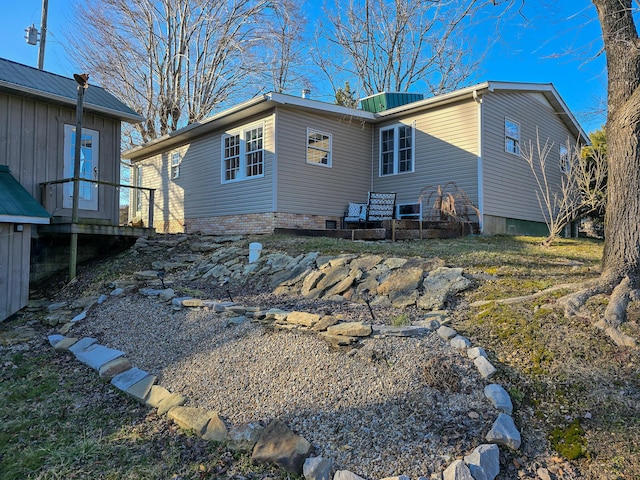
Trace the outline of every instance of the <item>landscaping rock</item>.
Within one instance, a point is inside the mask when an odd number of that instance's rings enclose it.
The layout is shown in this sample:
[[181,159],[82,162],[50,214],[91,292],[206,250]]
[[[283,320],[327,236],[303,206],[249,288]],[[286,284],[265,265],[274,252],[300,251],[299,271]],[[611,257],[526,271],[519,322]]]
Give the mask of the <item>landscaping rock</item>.
[[450,342],[451,347],[454,348],[463,350],[467,348],[471,345],[471,342],[466,337],[459,335],[457,335],[451,339]]
[[333,335],[339,335],[359,337],[366,337],[371,335],[372,331],[371,325],[360,322],[344,322],[331,326],[327,328],[327,333]]
[[248,422],[231,428],[228,433],[229,441],[228,446],[232,451],[251,452],[265,429],[263,425],[257,422]]
[[443,480],[475,480],[466,464],[461,460],[456,460],[445,469],[443,473]]
[[181,394],[177,392],[174,392],[164,398],[158,403],[157,407],[157,411],[158,415],[163,415],[169,412],[172,408],[182,406],[185,404],[187,399]]
[[303,474],[306,480],[331,480],[331,474],[333,467],[333,460],[321,457],[310,457],[305,460],[303,467]]
[[499,449],[497,445],[493,444],[488,445],[484,444],[476,448],[471,454],[464,457],[464,461],[468,466],[471,473],[475,480],[479,480],[483,476],[488,480],[494,480],[496,476],[500,473],[500,466]]
[[488,400],[499,410],[507,415],[511,415],[513,410],[513,406],[511,398],[507,391],[500,385],[496,384],[489,384],[484,389],[484,393]]
[[93,344],[86,348],[75,353],[76,358],[81,362],[97,371],[99,371],[102,366],[111,361],[125,355],[125,352],[113,349],[97,344]]
[[357,475],[356,474],[346,470],[340,470],[335,473],[333,480],[365,480],[365,479]]
[[446,326],[443,325],[438,328],[437,333],[441,338],[445,340],[449,340],[457,335],[457,333],[453,328]]
[[513,420],[512,417],[504,413],[500,413],[494,423],[491,429],[487,434],[485,438],[488,442],[506,446],[516,450],[521,446],[521,438],[520,433],[517,429]]
[[99,378],[106,380],[110,380],[117,375],[126,371],[132,368],[130,361],[126,358],[121,356],[102,365],[99,370]]
[[294,434],[285,424],[278,420],[273,420],[266,428],[253,449],[252,460],[257,463],[273,463],[287,471],[300,475],[303,473],[303,468],[304,462],[311,452],[311,444],[304,438]]
[[308,327],[313,327],[320,319],[320,315],[304,312],[294,311],[290,312],[286,318],[287,322],[298,325],[302,325]]
[[474,359],[474,364],[481,375],[485,379],[489,379],[494,376],[497,370],[489,361],[486,357],[480,356]]

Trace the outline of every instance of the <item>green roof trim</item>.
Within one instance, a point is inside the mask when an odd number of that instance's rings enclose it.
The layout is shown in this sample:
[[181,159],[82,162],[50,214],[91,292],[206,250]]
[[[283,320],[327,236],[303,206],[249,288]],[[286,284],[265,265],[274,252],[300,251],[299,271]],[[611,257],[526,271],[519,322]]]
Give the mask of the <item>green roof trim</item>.
[[4,165],[0,165],[0,223],[49,224],[51,216],[28,192],[11,174],[8,166]]

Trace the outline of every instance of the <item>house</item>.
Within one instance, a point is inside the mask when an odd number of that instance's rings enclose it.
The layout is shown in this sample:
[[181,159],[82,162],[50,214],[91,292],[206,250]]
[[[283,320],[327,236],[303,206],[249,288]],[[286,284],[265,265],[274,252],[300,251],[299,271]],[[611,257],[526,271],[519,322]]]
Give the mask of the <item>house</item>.
[[[363,99],[359,110],[278,93],[261,95],[143,145],[124,152],[123,156],[132,160],[137,183],[157,190],[154,227],[164,232],[268,233],[280,228],[327,229],[337,228],[349,202],[365,202],[369,191],[395,192],[399,216],[406,212],[427,217],[434,197],[422,194],[430,188],[452,182],[466,193],[481,214],[476,218],[485,234],[514,233],[542,234],[546,229],[536,195],[536,183],[527,163],[519,154],[524,145],[538,137],[554,144],[547,162],[550,178],[559,181],[561,156],[566,155],[566,143],[588,142],[588,138],[552,84],[513,83],[489,81],[427,99],[411,94],[385,93]],[[141,209],[144,202],[131,202]]]
[[[14,179],[35,202],[43,206],[51,217],[51,221],[28,229],[33,239],[31,270],[31,280],[57,268],[58,258],[68,256],[68,252],[52,251],[53,247],[69,245],[69,233],[79,233],[79,259],[86,258],[93,251],[118,237],[148,235],[153,230],[125,228],[120,224],[120,203],[121,191],[120,178],[121,122],[136,123],[144,119],[111,94],[99,86],[91,85],[85,91],[81,142],[80,177],[89,180],[79,182],[78,222],[72,222],[73,165],[76,128],[77,84],[75,80],[0,58],[0,166],[7,168]],[[3,244],[0,256],[6,255],[7,247]],[[27,251],[23,250],[22,255],[28,258]],[[149,190],[142,190],[149,197]]]

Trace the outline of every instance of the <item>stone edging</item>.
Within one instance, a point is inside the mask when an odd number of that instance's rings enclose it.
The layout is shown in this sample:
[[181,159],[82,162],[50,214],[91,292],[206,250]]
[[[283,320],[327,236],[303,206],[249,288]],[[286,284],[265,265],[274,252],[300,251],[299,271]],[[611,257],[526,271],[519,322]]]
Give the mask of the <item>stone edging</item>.
[[[48,339],[51,346],[57,351],[70,351],[81,362],[96,370],[101,378],[148,407],[157,409],[159,415],[165,415],[182,427],[194,431],[204,439],[225,443],[233,450],[250,452],[255,463],[273,463],[290,472],[304,475],[307,480],[330,479],[333,468],[332,460],[320,457],[310,457],[312,446],[306,439],[297,435],[277,419],[265,427],[255,421],[228,429],[217,412],[185,406],[187,399],[182,395],[155,384],[156,377],[131,365],[124,352],[98,344],[96,339],[87,337],[81,339],[51,334]],[[237,316],[229,319],[230,324],[250,319],[282,329],[300,329],[314,331],[334,346],[350,345],[367,336],[379,337],[392,336],[403,337],[425,335],[435,331],[443,339],[449,341],[451,347],[467,354],[483,378],[489,380],[497,371],[489,361],[483,348],[471,346],[471,342],[453,329],[433,319],[422,324],[403,327],[380,325],[369,325],[362,322],[345,322],[336,317],[329,318],[305,312],[288,312],[276,309],[262,311],[258,308],[238,306],[232,303],[186,298],[173,298],[174,307],[208,307],[217,312],[225,312]],[[456,460],[440,475],[431,477],[446,480],[493,480],[499,473],[499,444],[514,449],[520,448],[521,438],[511,416],[513,407],[510,396],[502,386],[494,383],[484,387],[484,394],[499,413],[485,439],[488,443],[479,446],[462,460]],[[357,474],[341,469],[334,474],[333,480],[363,480]],[[405,475],[383,479],[410,480]]]

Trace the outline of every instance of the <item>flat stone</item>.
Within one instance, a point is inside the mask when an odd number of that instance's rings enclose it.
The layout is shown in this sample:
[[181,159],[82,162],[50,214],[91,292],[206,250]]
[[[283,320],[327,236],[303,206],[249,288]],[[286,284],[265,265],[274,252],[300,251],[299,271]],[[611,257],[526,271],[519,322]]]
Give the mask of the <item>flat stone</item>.
[[128,370],[113,377],[110,383],[117,388],[123,391],[125,391],[132,386],[137,383],[143,380],[151,374],[144,371],[134,367]]
[[359,337],[366,337],[371,335],[372,331],[371,325],[360,322],[344,322],[331,326],[327,328],[327,333],[334,335],[339,335]]
[[346,266],[339,265],[337,266],[328,268],[323,271],[324,275],[316,284],[316,288],[323,291],[335,285],[344,279],[349,276],[350,268]]
[[143,379],[124,390],[128,394],[140,402],[145,404],[145,400],[149,393],[156,380],[156,377],[152,375],[148,375]]
[[339,322],[338,318],[332,315],[326,315],[321,318],[318,322],[311,327],[311,330],[316,331],[325,331],[329,327],[335,325]]
[[513,406],[511,398],[507,391],[499,384],[489,384],[484,389],[484,393],[488,400],[500,411],[506,414],[511,415],[513,410]]
[[461,460],[456,460],[445,469],[443,473],[443,480],[475,480],[472,475],[467,465]]
[[409,476],[405,475],[398,475],[400,476],[386,477],[380,480],[411,480]]
[[163,290],[162,289],[150,288],[143,288],[139,289],[139,294],[146,296],[159,296],[160,294]]
[[158,275],[157,277],[158,272],[155,270],[147,270],[145,271],[140,271],[135,273],[134,275],[136,279],[141,280],[158,280]]
[[331,480],[331,474],[333,467],[333,462],[331,459],[322,457],[310,457],[305,460],[303,467],[303,473],[305,480]]
[[320,337],[327,341],[332,345],[336,347],[343,346],[348,346],[358,341],[358,337],[354,337],[342,335],[333,335],[329,333],[325,332],[319,332]]
[[489,361],[486,357],[481,356],[474,359],[474,364],[483,378],[488,379],[494,376],[497,370]]
[[85,349],[75,353],[76,358],[81,362],[87,365],[97,371],[99,371],[102,366],[111,361],[117,358],[125,355],[125,352],[113,349],[97,344],[93,344]]
[[195,431],[198,435],[202,435],[206,430],[207,425],[212,416],[212,412],[200,408],[177,406],[168,411],[168,417],[181,427],[185,429]]
[[106,380],[110,380],[117,375],[126,371],[132,368],[130,361],[125,357],[121,356],[101,366],[99,370],[99,378]]
[[159,385],[153,385],[150,390],[145,400],[145,405],[146,405],[152,408],[157,408],[160,403],[172,394],[165,388]]
[[437,333],[442,339],[449,340],[457,335],[457,333],[453,328],[443,325],[438,328]]
[[483,357],[487,357],[487,355],[485,351],[482,347],[472,347],[467,350],[467,355],[470,359],[474,359],[481,356]]
[[427,335],[430,331],[424,327],[411,325],[405,326],[394,326],[378,324],[374,324],[372,327],[372,335],[383,337],[387,336],[400,337],[418,337]]
[[226,426],[219,416],[217,412],[209,412],[211,413],[209,422],[207,424],[203,433],[202,434],[202,438],[209,441],[220,442],[224,442],[228,439],[228,434]]
[[465,337],[460,335],[457,335],[450,340],[450,344],[452,348],[460,349],[464,349],[468,348],[471,344],[471,343],[468,338]]
[[485,438],[488,442],[506,446],[516,450],[521,446],[521,437],[519,432],[516,427],[512,417],[504,413],[500,413],[494,423],[491,429],[487,434]]
[[253,449],[252,460],[257,463],[274,463],[286,471],[300,475],[303,473],[303,466],[304,462],[309,455],[312,447],[310,443],[302,437],[294,434],[285,424],[278,420],[273,420],[266,428]]
[[232,451],[251,452],[265,429],[264,426],[257,422],[248,422],[231,428],[228,433],[229,441],[228,446]]
[[313,327],[320,319],[320,315],[305,312],[297,311],[291,311],[286,318],[286,321],[293,324],[306,326],[307,327]]
[[174,296],[175,298],[175,293],[173,289],[169,288],[168,288],[161,291],[158,296],[161,301],[165,301],[166,302],[170,301]]
[[177,297],[172,299],[171,301],[172,305],[179,307],[182,307],[185,300],[189,300],[193,298],[189,296],[184,296],[186,297]]
[[286,320],[288,315],[289,315],[289,312],[279,309],[275,309],[275,308],[267,311],[265,317],[268,320],[272,320],[281,321]]
[[173,407],[183,406],[186,402],[187,399],[181,393],[175,392],[170,394],[161,400],[157,405],[157,411],[158,415],[163,415],[170,411]]
[[377,287],[377,293],[383,295],[389,295],[393,292],[402,292],[415,291],[421,285],[423,278],[423,270],[419,268],[413,268],[405,269],[393,270],[389,276]]
[[60,351],[68,351],[71,346],[78,342],[78,339],[73,337],[64,337],[64,338],[55,344],[54,348],[55,350]]
[[407,259],[394,257],[390,257],[392,258],[385,259],[382,263],[390,269],[397,269],[402,267],[407,263]]
[[[343,279],[324,292],[324,298],[329,298],[335,295],[339,295],[345,292],[351,287],[358,277],[358,272],[351,271],[348,276]],[[360,276],[363,272],[359,272]]]
[[365,272],[371,270],[383,260],[383,257],[379,255],[364,255],[355,259],[350,262],[350,269],[357,269]]
[[[123,292],[126,291],[122,288],[116,288],[110,292],[110,296],[120,296],[125,293]],[[146,296],[146,293],[142,293],[145,294]]]
[[83,311],[71,319],[71,322],[75,323],[76,322],[86,319],[87,315],[87,310],[83,310]]
[[52,347],[55,347],[56,345],[57,344],[65,338],[63,335],[56,334],[54,335],[50,335],[47,337],[49,342]]
[[97,339],[88,337],[84,337],[76,342],[71,346],[67,349],[76,355],[79,352],[87,348],[97,342]]
[[473,477],[477,480],[483,475],[488,480],[494,480],[496,476],[500,473],[500,468],[499,447],[494,444],[483,444],[476,448],[471,454],[464,457],[464,460],[468,467]]
[[101,294],[97,300],[97,304],[100,305],[106,301],[108,297],[104,294]]
[[347,470],[337,470],[333,478],[333,480],[366,480],[362,477],[361,477],[354,473]]

